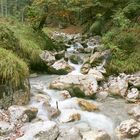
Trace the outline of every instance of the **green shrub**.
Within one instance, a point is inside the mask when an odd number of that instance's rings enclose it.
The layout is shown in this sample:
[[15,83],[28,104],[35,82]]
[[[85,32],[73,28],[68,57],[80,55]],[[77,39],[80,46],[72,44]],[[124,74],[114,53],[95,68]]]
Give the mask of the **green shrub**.
[[1,25],[0,28],[0,47],[2,47],[9,50],[18,51],[20,50],[19,40],[14,36],[14,32],[7,27],[8,26]]
[[104,42],[107,48],[111,49],[112,53],[111,59],[109,64],[107,68],[107,70],[109,74],[114,73],[126,72],[127,73],[132,73],[140,70],[140,51],[140,47],[139,43],[140,43],[139,39],[139,35],[138,33],[140,32],[139,28],[131,28],[123,30],[123,29],[118,28],[114,28],[106,34],[105,35],[103,38],[103,42]]

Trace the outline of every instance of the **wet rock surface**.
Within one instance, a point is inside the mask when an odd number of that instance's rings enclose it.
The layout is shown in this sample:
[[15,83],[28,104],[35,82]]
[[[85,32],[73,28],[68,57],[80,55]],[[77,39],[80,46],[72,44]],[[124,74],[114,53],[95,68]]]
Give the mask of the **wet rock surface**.
[[72,68],[68,63],[69,62],[67,62],[63,59],[56,61],[49,69],[50,72],[56,74],[67,74],[73,70],[73,66]]
[[78,99],[77,101],[79,106],[84,110],[91,112],[99,109],[98,108],[98,107],[92,103],[83,99]]
[[64,76],[61,76],[55,80],[50,84],[50,88],[54,89],[63,90],[68,90],[70,93],[76,95],[74,96],[79,96],[81,93],[81,96],[92,96],[97,91],[98,87],[96,79],[91,75],[90,76],[88,75],[79,75],[81,76],[75,75],[68,75]]

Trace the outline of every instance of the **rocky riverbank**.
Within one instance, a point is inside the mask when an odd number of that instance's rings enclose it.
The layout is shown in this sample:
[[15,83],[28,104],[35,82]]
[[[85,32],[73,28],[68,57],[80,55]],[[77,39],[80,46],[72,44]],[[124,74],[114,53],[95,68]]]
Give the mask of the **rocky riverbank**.
[[62,42],[67,46],[67,49],[60,52],[56,52],[44,51],[40,56],[47,66],[50,75],[31,75],[30,81],[31,89],[30,101],[26,106],[12,105],[6,110],[0,109],[0,139],[3,140],[74,140],[138,140],[140,139],[140,87],[140,73],[130,74],[130,75],[122,73],[118,75],[112,75],[108,77],[106,75],[106,69],[110,56],[110,50],[105,50],[101,42],[100,37],[89,37],[78,34],[72,35],[54,32],[52,39]]

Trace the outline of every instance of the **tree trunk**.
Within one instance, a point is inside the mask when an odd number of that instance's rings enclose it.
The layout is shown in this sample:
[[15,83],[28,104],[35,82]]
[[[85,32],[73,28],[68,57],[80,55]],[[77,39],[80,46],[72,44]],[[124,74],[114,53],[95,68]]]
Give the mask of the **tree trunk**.
[[8,5],[7,0],[5,0],[5,17],[9,16],[8,15]]
[[2,18],[4,15],[3,2],[3,0],[1,0],[1,14]]

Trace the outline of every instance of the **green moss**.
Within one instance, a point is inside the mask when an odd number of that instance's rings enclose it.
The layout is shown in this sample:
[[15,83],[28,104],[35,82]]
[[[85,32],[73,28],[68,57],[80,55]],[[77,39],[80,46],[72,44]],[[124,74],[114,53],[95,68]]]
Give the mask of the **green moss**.
[[6,50],[2,48],[0,48],[0,84],[5,84],[10,82],[14,87],[19,86],[19,83],[21,83],[21,81],[26,79],[29,74],[28,66],[27,65],[23,60],[19,58],[15,55],[14,56],[13,52]]
[[76,97],[74,96],[82,98],[85,97],[84,91],[83,93],[79,88],[79,87],[72,86],[74,87],[72,88],[67,89],[70,93],[72,97]]

